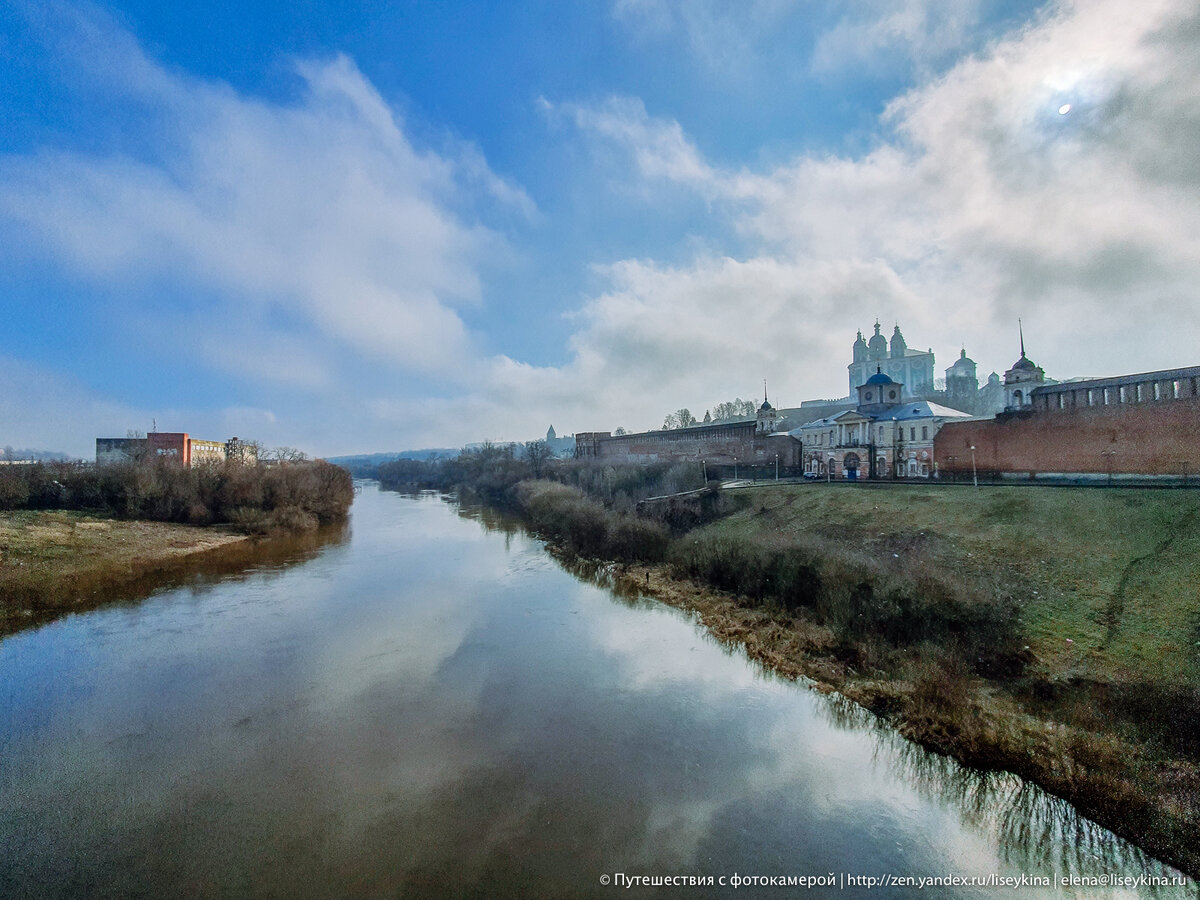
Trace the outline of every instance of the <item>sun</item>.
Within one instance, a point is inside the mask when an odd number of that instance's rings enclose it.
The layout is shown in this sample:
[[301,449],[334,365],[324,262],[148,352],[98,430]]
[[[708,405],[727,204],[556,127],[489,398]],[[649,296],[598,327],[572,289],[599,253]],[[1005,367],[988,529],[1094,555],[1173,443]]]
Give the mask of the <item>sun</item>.
[[1070,103],[1066,103],[1059,107],[1058,111],[1059,115],[1065,115],[1069,113],[1072,107]]

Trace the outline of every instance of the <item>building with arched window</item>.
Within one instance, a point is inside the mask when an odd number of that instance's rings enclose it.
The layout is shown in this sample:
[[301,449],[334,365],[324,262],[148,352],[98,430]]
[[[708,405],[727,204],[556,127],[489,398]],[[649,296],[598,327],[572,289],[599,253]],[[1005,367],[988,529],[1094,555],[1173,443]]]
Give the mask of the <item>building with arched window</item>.
[[857,388],[858,402],[855,407],[803,425],[789,433],[802,443],[804,473],[820,477],[852,480],[902,478],[928,478],[934,474],[933,439],[944,423],[952,420],[970,418],[969,414],[925,400],[906,397],[903,385],[878,369]]

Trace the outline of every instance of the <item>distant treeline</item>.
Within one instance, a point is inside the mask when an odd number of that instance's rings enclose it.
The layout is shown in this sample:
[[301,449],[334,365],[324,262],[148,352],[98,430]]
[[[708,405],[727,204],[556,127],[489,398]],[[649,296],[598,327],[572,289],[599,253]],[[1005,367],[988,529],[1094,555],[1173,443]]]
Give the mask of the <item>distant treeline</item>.
[[354,478],[366,478],[377,479],[379,475],[379,465],[397,460],[429,460],[446,458],[457,456],[460,451],[455,448],[433,448],[427,449],[397,452],[389,452],[336,457],[328,457],[327,461],[347,469]]
[[638,500],[702,488],[706,485],[700,464],[674,462],[643,465],[604,465],[583,461],[554,459],[543,441],[526,444],[523,455],[518,458],[509,447],[485,446],[468,450],[453,458],[430,460],[403,459],[379,464],[377,476],[382,486],[389,489],[428,488],[443,490],[465,490],[492,504],[516,506],[514,487],[523,480],[547,479],[578,488],[586,495],[618,513],[632,513]]
[[354,495],[352,478],[346,470],[323,461],[290,462],[273,466],[211,465],[187,468],[171,460],[157,458],[135,463],[99,465],[88,463],[48,463],[0,467],[0,509],[72,509],[113,517],[197,524],[232,524],[252,533],[308,530],[345,518]]

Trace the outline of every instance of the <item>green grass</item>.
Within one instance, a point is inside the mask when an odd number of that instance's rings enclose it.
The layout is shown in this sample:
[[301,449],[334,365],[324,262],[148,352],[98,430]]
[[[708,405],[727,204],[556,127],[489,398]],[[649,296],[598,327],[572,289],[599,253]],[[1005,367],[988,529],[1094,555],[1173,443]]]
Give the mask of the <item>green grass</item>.
[[1023,632],[1045,674],[1116,680],[1130,678],[1200,682],[1200,493],[1191,491],[1028,487],[991,488],[884,486],[833,487],[816,484],[751,488],[749,507],[695,533],[765,541],[792,540],[817,552],[865,560],[901,574],[938,573],[981,594],[1013,598],[1021,604]]

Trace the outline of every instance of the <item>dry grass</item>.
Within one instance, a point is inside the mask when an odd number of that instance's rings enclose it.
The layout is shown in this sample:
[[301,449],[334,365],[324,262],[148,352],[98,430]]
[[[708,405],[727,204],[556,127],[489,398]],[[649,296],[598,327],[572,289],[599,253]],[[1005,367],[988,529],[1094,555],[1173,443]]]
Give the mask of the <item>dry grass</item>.
[[93,605],[97,596],[117,587],[130,585],[153,574],[173,571],[182,563],[248,542],[246,535],[214,527],[197,527],[156,522],[102,519],[71,511],[21,511],[0,513],[0,635],[60,613]]

